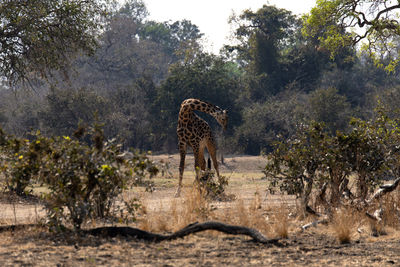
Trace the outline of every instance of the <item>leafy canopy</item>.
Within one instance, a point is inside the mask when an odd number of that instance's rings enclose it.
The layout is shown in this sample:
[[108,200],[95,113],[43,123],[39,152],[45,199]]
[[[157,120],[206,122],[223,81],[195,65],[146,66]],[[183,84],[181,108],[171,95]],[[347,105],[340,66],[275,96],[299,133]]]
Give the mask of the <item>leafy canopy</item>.
[[80,51],[92,53],[96,46],[96,34],[101,26],[101,20],[105,12],[105,2],[96,0],[5,0],[0,2],[0,75],[5,77],[10,84],[26,79],[32,74],[39,74],[43,77],[48,77],[50,70],[62,70],[66,68],[73,54]]
[[326,49],[331,53],[331,57],[335,57],[342,47],[361,45],[363,49],[369,51],[369,54],[374,57],[376,63],[381,65],[382,57],[387,56],[391,57],[390,63],[386,65],[386,70],[393,71],[398,59],[392,54],[396,44],[396,40],[400,33],[400,26],[397,19],[400,6],[399,1],[375,0],[317,0],[317,4],[311,11],[311,12],[303,17],[304,26],[303,33],[305,36],[317,38],[319,40],[321,48]]

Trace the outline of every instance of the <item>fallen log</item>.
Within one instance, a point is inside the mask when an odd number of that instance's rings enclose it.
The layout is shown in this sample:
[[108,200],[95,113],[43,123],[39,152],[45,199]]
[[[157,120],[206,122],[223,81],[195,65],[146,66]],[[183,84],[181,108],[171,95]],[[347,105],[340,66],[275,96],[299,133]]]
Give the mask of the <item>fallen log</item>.
[[102,227],[86,230],[84,232],[91,235],[112,237],[121,236],[131,237],[152,242],[158,242],[182,238],[191,234],[208,230],[214,230],[228,234],[237,235],[246,235],[252,238],[254,242],[265,244],[272,244],[279,245],[279,239],[268,239],[257,230],[255,229],[242,226],[231,225],[215,221],[209,221],[201,223],[196,222],[185,227],[171,234],[164,235],[150,232],[130,227]]

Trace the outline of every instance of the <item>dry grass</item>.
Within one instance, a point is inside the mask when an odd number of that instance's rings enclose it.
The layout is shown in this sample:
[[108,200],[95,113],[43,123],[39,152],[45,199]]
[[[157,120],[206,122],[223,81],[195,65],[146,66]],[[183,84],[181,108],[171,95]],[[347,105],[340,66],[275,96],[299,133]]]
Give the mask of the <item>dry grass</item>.
[[383,197],[380,202],[370,209],[370,213],[374,215],[378,220],[368,218],[369,225],[371,235],[376,237],[378,236],[387,235],[387,229],[400,230],[400,191],[397,190]]
[[172,232],[182,228],[190,223],[211,220],[216,220],[230,224],[245,226],[257,229],[265,235],[271,237],[276,237],[287,238],[289,234],[288,206],[284,204],[280,205],[268,206],[262,202],[260,195],[257,190],[252,199],[240,199],[220,205],[216,208],[215,204],[194,188],[190,189],[183,191],[183,198],[171,198],[169,203],[159,203],[157,208],[149,209],[145,203],[142,209],[142,217],[139,221],[138,227],[144,230],[156,232]]
[[281,205],[276,208],[274,215],[274,226],[273,228],[276,236],[282,238],[288,238],[289,234],[289,211],[288,207],[285,203],[281,203]]
[[175,231],[191,223],[198,221],[204,221],[212,217],[213,208],[209,200],[206,199],[204,195],[193,187],[183,191],[183,198],[172,198],[166,206],[165,208],[161,201],[156,209],[150,210],[145,203],[142,207],[144,218],[139,221],[139,227],[145,230],[160,232],[168,232]]
[[268,208],[263,206],[260,198],[260,194],[256,191],[253,198],[246,201],[240,198],[230,203],[229,207],[215,211],[216,219],[230,224],[239,225],[247,227],[254,228],[258,230],[262,233],[267,236],[271,236],[271,223],[267,214],[268,212]]
[[[23,265],[44,266],[62,265],[115,266],[127,265],[136,266],[159,266],[163,265],[178,266],[266,266],[274,265],[306,266],[373,266],[400,265],[398,257],[400,232],[398,216],[399,212],[400,196],[398,192],[393,192],[384,197],[377,206],[371,209],[372,214],[378,207],[383,210],[381,223],[373,227],[382,227],[388,234],[383,236],[372,236],[368,229],[369,225],[364,215],[346,209],[338,211],[332,221],[326,226],[321,224],[303,231],[298,230],[307,222],[296,219],[295,199],[271,194],[264,200],[266,181],[257,176],[254,168],[250,168],[248,163],[243,161],[245,168],[235,164],[244,159],[231,159],[227,165],[235,167],[235,173],[231,174],[225,169],[226,176],[230,178],[227,192],[236,194],[237,200],[229,202],[211,201],[192,188],[194,177],[193,173],[184,176],[184,190],[181,198],[173,198],[177,180],[163,177],[156,179],[156,191],[151,194],[144,191],[144,188],[136,188],[125,195],[128,199],[134,197],[144,201],[136,224],[131,226],[158,233],[174,231],[196,221],[213,220],[255,228],[268,237],[290,237],[282,242],[285,246],[281,247],[256,245],[251,242],[243,242],[243,237],[233,237],[213,231],[188,236],[184,239],[167,242],[151,243],[118,237],[109,239],[88,236],[82,237],[51,234],[41,228],[36,234],[33,229],[1,233],[0,252],[0,261],[5,266],[19,266]],[[26,205],[16,204],[16,215],[11,204],[3,203],[1,224],[12,224],[16,219],[19,224],[43,216],[39,209],[36,213],[33,206],[26,210]],[[332,241],[337,238],[341,242],[349,242],[360,236],[359,241],[345,246],[332,246]],[[319,219],[308,217],[311,221]],[[357,234],[357,227],[362,230]],[[176,165],[173,170],[178,170]]]
[[383,199],[381,203],[381,207],[383,212],[382,217],[385,225],[395,228],[399,229],[400,227],[400,192],[398,189],[397,191],[390,193],[392,194],[387,194]]
[[350,243],[355,233],[357,222],[361,222],[361,218],[362,218],[360,214],[354,210],[350,208],[340,208],[333,214],[333,218],[332,222],[331,227],[338,241],[342,244],[346,243]]

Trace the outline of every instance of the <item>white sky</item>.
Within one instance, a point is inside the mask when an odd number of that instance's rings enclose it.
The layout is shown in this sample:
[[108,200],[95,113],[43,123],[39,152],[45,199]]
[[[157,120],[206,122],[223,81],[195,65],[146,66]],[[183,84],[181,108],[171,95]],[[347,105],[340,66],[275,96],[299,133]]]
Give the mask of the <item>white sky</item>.
[[265,4],[274,5],[279,8],[283,8],[289,10],[298,15],[307,13],[315,6],[316,0],[227,0],[144,0],[147,8],[150,14],[150,19],[161,22],[170,20],[175,21],[184,19],[188,19],[194,24],[198,26],[201,32],[205,35],[206,41],[206,49],[218,54],[219,49],[225,44],[229,43],[228,37],[231,31],[228,22],[228,18],[233,12],[238,15],[242,10],[249,9],[255,11],[260,8]]

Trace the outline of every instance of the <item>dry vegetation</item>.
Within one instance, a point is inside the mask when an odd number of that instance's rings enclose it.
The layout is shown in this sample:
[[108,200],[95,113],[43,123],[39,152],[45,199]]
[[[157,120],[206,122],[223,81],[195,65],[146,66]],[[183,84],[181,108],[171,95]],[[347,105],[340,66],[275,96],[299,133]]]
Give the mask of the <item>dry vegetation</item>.
[[[319,224],[302,231],[300,226],[318,219],[317,217],[308,217],[302,221],[298,218],[295,199],[291,196],[273,195],[266,195],[265,182],[257,172],[264,159],[260,157],[226,158],[226,165],[222,167],[224,175],[231,179],[226,194],[236,195],[234,200],[225,202],[209,200],[192,187],[193,173],[189,172],[185,173],[184,182],[185,188],[181,198],[173,198],[176,180],[165,177],[156,178],[156,191],[152,194],[140,189],[122,196],[128,198],[138,197],[144,199],[136,223],[131,225],[144,230],[162,233],[167,233],[175,231],[190,223],[212,220],[255,228],[269,238],[280,238],[279,245],[262,245],[251,242],[250,238],[243,236],[231,236],[213,231],[202,232],[177,240],[158,243],[151,243],[125,237],[105,238],[67,233],[56,234],[47,232],[43,227],[31,227],[0,233],[0,266],[96,266],[100,265],[113,266],[182,266],[197,265],[218,266],[222,265],[237,266],[244,265],[307,266],[376,266],[399,265],[400,238],[400,227],[397,207],[400,202],[400,195],[398,191],[384,197],[380,204],[382,212],[380,221],[373,220],[361,213],[346,207],[336,211],[328,224]],[[18,203],[3,198],[1,206],[0,221],[2,225],[17,223],[35,223],[42,214],[39,206],[29,201]],[[164,160],[168,160],[172,171],[176,170],[176,156],[169,157],[163,156]],[[100,226],[105,223],[93,222],[89,227]],[[188,170],[191,165],[189,156]],[[162,156],[153,157],[157,160]]]

